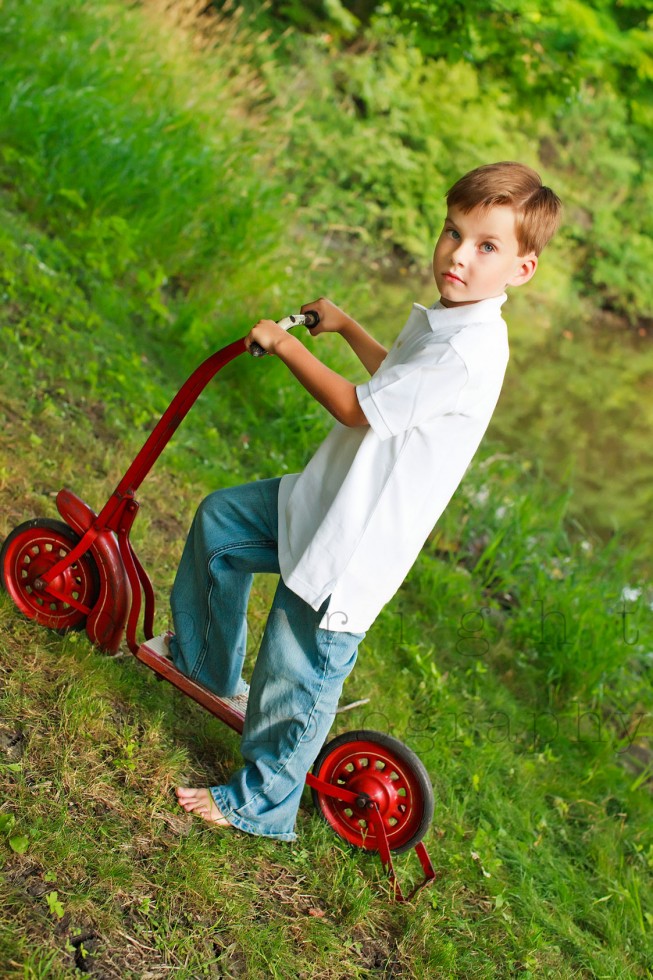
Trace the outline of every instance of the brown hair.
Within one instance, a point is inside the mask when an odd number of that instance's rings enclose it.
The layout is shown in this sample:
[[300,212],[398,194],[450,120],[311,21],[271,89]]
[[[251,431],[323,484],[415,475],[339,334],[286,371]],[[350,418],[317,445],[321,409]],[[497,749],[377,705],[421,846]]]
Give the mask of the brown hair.
[[466,213],[477,207],[509,206],[515,211],[516,219],[515,230],[521,256],[533,252],[538,256],[559,227],[562,206],[559,198],[551,189],[543,185],[539,174],[528,166],[515,162],[508,161],[481,166],[464,175],[447,192],[446,198],[448,207],[456,207]]

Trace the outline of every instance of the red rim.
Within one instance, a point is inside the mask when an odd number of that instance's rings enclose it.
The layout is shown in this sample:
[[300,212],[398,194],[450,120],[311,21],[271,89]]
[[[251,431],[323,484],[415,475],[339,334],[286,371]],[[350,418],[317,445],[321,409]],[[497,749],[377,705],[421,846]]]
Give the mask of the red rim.
[[[35,587],[36,580],[68,554],[80,538],[65,524],[44,519],[38,519],[19,526],[9,536],[2,547],[1,570],[4,587],[21,613],[43,626],[61,631],[81,627],[88,615],[62,599],[58,599]],[[89,555],[83,555],[65,570],[51,583],[56,591],[71,598],[75,602],[90,609],[95,603],[98,592],[98,578],[95,564]]]
[[[318,778],[376,801],[382,819],[390,850],[398,852],[411,848],[423,837],[430,823],[433,810],[433,792],[425,770],[417,756],[399,741],[381,733],[365,732],[352,732],[335,739],[325,747],[313,770]],[[377,836],[371,820],[353,804],[343,802],[314,790],[314,799],[323,817],[336,833],[353,845],[368,850],[378,850]]]

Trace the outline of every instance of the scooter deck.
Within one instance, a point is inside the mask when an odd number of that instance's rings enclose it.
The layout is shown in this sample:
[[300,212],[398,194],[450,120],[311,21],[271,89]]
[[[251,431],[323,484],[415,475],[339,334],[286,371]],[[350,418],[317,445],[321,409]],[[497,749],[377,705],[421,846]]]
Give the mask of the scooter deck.
[[173,634],[167,633],[147,640],[139,646],[135,654],[136,658],[147,666],[159,677],[167,681],[195,701],[238,733],[242,733],[246,708],[240,703],[242,699],[223,698],[216,695],[200,684],[191,679],[177,669],[170,658],[166,638]]

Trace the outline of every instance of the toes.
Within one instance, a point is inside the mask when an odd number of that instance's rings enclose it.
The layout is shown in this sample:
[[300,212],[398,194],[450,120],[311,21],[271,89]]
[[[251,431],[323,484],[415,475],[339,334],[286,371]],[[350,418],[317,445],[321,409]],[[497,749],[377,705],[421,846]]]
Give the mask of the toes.
[[196,796],[198,790],[194,788],[178,787],[174,790],[179,800]]
[[187,812],[196,811],[203,809],[208,809],[207,790],[191,788],[180,787],[176,789],[176,795],[179,803]]
[[221,813],[208,789],[204,788],[200,789],[193,788],[177,787],[176,792],[178,802],[187,813],[193,813],[210,823],[222,827],[227,827],[231,826],[229,822]]
[[186,807],[190,805],[193,806],[201,803],[208,804],[208,790],[203,789],[179,787],[175,790],[178,801],[182,806]]
[[196,798],[187,798],[179,801],[181,806],[188,812],[195,811],[199,809],[208,809],[206,802]]

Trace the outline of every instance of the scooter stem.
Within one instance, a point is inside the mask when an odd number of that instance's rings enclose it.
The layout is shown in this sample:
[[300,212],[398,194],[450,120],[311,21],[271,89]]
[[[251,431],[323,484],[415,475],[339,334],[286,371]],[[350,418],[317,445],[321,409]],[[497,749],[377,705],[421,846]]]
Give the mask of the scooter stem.
[[189,377],[165,411],[114,491],[112,496],[98,516],[98,521],[111,527],[111,518],[125,497],[133,497],[177,429],[208,384],[219,370],[232,360],[246,351],[244,337],[216,352],[204,361]]

